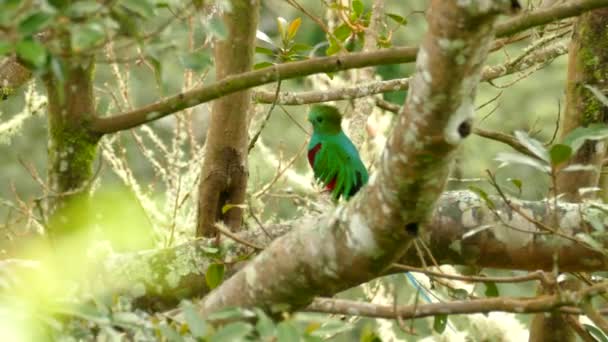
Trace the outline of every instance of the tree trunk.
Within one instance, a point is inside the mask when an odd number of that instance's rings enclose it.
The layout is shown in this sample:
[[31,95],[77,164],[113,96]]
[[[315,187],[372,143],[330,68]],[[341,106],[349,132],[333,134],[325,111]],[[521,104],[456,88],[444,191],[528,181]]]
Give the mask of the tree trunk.
[[[604,106],[584,85],[591,85],[604,90],[608,81],[608,37],[605,32],[608,24],[608,9],[599,9],[583,14],[577,19],[569,49],[568,69],[565,113],[560,124],[562,139],[573,130],[580,126],[587,126],[594,123],[608,123],[608,107]],[[557,178],[555,195],[561,193],[565,194],[565,199],[578,202],[582,199],[579,189],[589,187],[598,187],[602,165],[606,150],[604,141],[586,141],[580,149],[569,162],[569,165],[577,164],[592,165],[595,170],[560,173]],[[574,341],[576,337],[574,332],[569,326],[566,315],[557,312],[536,314],[533,319],[530,330],[530,341]],[[551,289],[539,289],[539,292],[555,292]]]
[[[578,126],[587,126],[594,123],[608,123],[608,107],[604,106],[584,85],[590,85],[604,91],[608,84],[608,35],[606,35],[606,27],[608,23],[608,9],[599,9],[581,15],[577,20],[569,51],[568,71],[565,114],[561,123],[561,134],[562,138]],[[579,171],[560,174],[557,181],[557,189],[559,193],[564,193],[568,200],[580,200],[578,189],[585,187],[594,187],[598,186],[602,163],[606,150],[604,141],[587,141],[571,160],[568,164],[582,164],[595,166],[595,171]]]
[[[242,209],[238,207],[223,210],[227,204],[238,205],[244,203],[248,176],[247,167],[248,129],[249,122],[248,111],[251,100],[251,92],[247,90],[222,97],[214,102],[206,142],[206,152],[199,189],[197,236],[213,236],[217,233],[213,225],[218,221],[222,221],[235,231],[241,226],[242,216]],[[229,31],[228,39],[216,43],[215,50],[216,76],[219,81],[229,75],[248,71],[252,68],[255,45],[254,43],[258,20],[259,0],[232,0],[232,12],[224,14],[224,21]]]
[[52,237],[78,229],[80,225],[73,221],[65,221],[76,219],[62,214],[62,210],[68,202],[78,202],[84,206],[78,216],[86,218],[86,191],[93,174],[93,165],[100,136],[91,132],[88,127],[90,122],[94,115],[93,74],[94,64],[92,60],[82,62],[66,61],[64,80],[60,81],[51,74],[46,75],[44,79],[48,97],[49,140],[48,145],[48,180],[51,191],[51,197],[49,201],[49,213],[57,218],[51,221],[49,227],[49,233]]

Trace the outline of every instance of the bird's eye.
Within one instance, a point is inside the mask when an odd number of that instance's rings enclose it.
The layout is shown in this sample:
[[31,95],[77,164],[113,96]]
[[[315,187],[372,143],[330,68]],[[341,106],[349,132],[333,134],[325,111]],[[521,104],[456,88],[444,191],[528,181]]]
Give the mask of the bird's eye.
[[323,120],[323,118],[322,117],[318,117],[317,120],[317,122],[321,123]]

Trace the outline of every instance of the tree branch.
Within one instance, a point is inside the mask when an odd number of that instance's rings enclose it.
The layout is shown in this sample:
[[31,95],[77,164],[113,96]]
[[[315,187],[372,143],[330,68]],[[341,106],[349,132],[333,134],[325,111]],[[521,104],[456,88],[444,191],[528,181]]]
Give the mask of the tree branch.
[[526,313],[547,312],[567,306],[577,305],[582,300],[586,300],[600,294],[606,293],[608,289],[608,283],[600,283],[579,291],[558,295],[545,295],[532,298],[510,298],[506,297],[490,298],[442,303],[436,303],[402,306],[382,305],[341,299],[317,298],[304,310],[311,312],[380,318],[391,319],[399,318],[404,319],[422,318],[441,314],[446,315],[481,313],[497,311],[515,313]]
[[[413,62],[418,51],[418,47],[399,47],[370,52],[352,53],[348,55],[318,58],[278,65],[263,69],[236,75],[210,85],[199,87],[132,111],[102,118],[98,118],[92,122],[92,130],[102,134],[112,133],[141,125],[193,106],[210,101],[228,94],[276,81],[305,76],[317,73],[330,72],[380,65]],[[513,18],[497,25],[497,37],[503,37],[532,27],[549,23],[553,21],[579,15],[592,9],[608,6],[608,0],[579,0],[560,6],[539,10]]]

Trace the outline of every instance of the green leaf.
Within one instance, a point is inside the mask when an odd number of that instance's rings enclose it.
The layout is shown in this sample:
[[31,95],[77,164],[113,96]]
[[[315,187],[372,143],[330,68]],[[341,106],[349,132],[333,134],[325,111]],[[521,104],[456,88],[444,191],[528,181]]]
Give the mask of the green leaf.
[[488,207],[489,208],[493,210],[496,209],[496,205],[494,203],[488,195],[484,190],[478,187],[474,186],[469,186],[469,189],[474,192],[485,202]]
[[507,181],[511,182],[514,186],[516,186],[519,192],[521,192],[523,184],[521,180],[516,178],[507,178]]
[[563,143],[571,147],[572,149],[572,154],[576,153],[576,152],[583,144],[587,140],[600,140],[608,138],[608,126],[604,124],[592,124],[586,127],[578,127],[572,131],[564,138]]
[[286,30],[287,22],[284,18],[280,17],[277,17],[277,27],[279,34],[279,35],[283,41],[286,41],[287,39],[287,35]]
[[[330,38],[329,43],[329,45],[325,52],[327,56],[330,56],[340,51],[340,46],[338,42],[333,38]],[[330,76],[330,78],[334,78],[332,77]]]
[[234,208],[246,209],[248,207],[244,204],[233,204],[227,203],[229,204],[225,204],[222,208],[222,214],[224,214],[230,210]]
[[523,145],[531,152],[540,159],[546,162],[549,162],[549,155],[547,150],[541,142],[529,136],[526,132],[520,131],[516,131],[515,134],[516,139]]
[[67,10],[67,14],[71,17],[81,17],[90,16],[96,13],[102,9],[102,4],[94,1],[76,1],[70,5],[70,6]]
[[407,19],[399,15],[392,13],[387,13],[386,15],[398,24],[403,26],[407,25]]
[[126,8],[138,14],[144,18],[149,18],[155,15],[155,7],[151,0],[124,0],[119,2]]
[[358,18],[360,17],[364,10],[364,6],[361,0],[354,0],[352,4],[352,7],[355,17]]
[[37,12],[29,16],[19,23],[19,32],[24,36],[28,36],[41,31],[43,29],[49,25],[53,19],[53,15],[43,12]]
[[193,304],[189,302],[185,302],[180,306],[182,306],[184,317],[189,329],[193,336],[193,337],[202,338],[206,336],[208,332],[208,328],[206,323],[202,316],[198,312]]
[[223,280],[225,268],[223,264],[214,263],[214,264],[209,265],[205,275],[206,282],[209,288],[209,289],[213,289],[219,285]]
[[550,156],[551,163],[554,165],[558,165],[568,160],[572,155],[572,149],[570,146],[563,144],[557,144],[553,146],[552,146],[549,152]]
[[209,52],[205,50],[202,51],[200,51],[189,53],[183,54],[180,58],[182,65],[186,68],[191,69],[195,71],[201,71],[210,66],[214,62]]
[[589,324],[582,324],[587,331],[588,332],[595,338],[599,341],[602,342],[608,342],[608,336],[602,332],[603,331],[594,326]]
[[73,26],[71,30],[71,37],[72,49],[76,52],[81,52],[91,48],[102,42],[105,37],[105,33],[102,25],[96,22],[90,22],[83,25],[77,26]]
[[264,311],[258,308],[255,308],[254,311],[256,313],[257,319],[256,325],[256,329],[262,340],[270,340],[275,335],[276,329],[274,322],[268,317]]
[[290,24],[287,31],[287,37],[290,41],[294,39],[301,24],[301,18],[297,17],[299,18],[294,19]]
[[159,330],[164,338],[168,341],[175,342],[179,342],[184,341],[182,337],[174,328],[169,325],[165,323],[163,323],[159,326]]
[[351,28],[347,25],[343,24],[339,26],[333,31],[333,36],[334,34],[335,38],[342,42],[343,42],[350,36],[352,32]]
[[9,53],[13,50],[13,46],[11,43],[4,41],[0,41],[0,57]]
[[262,47],[256,46],[255,48],[255,52],[257,53],[264,54],[270,56],[274,56],[274,52],[270,49]]
[[584,87],[590,90],[600,102],[606,106],[608,106],[608,99],[600,90],[593,86],[589,85],[584,85]]
[[211,337],[210,342],[242,341],[242,340],[253,331],[252,325],[242,322],[235,322],[224,326],[216,333]]
[[290,52],[304,52],[308,51],[312,49],[312,46],[302,43],[296,43],[290,48]]
[[255,70],[269,67],[274,65],[274,64],[270,62],[264,61],[265,62],[261,62],[254,65],[253,67]]
[[295,326],[289,321],[283,321],[277,325],[277,342],[296,342],[300,341],[300,334]]
[[44,46],[38,42],[33,40],[24,40],[17,43],[16,48],[16,52],[19,58],[28,64],[36,68],[39,68],[45,65],[47,58],[47,52]]
[[433,327],[434,331],[440,334],[442,334],[444,331],[447,325],[448,320],[448,316],[445,314],[442,314],[434,316],[434,320]]
[[228,320],[241,320],[253,318],[255,317],[255,314],[248,310],[236,307],[229,308],[223,309],[219,311],[213,312],[206,317],[210,322],[215,320],[219,321]]
[[485,288],[485,296],[488,297],[498,297],[499,295],[499,291],[495,283],[493,282],[484,282]]
[[497,155],[495,159],[500,162],[499,168],[512,164],[523,165],[529,166],[534,168],[544,173],[550,173],[550,168],[548,164],[543,163],[543,161],[529,157],[529,156],[517,153],[506,152],[502,152]]

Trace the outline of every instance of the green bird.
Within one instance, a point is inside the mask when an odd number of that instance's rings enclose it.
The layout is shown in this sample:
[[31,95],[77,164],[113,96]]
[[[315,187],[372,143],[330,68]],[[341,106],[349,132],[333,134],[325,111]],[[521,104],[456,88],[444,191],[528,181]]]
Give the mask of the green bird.
[[313,125],[313,132],[308,147],[308,159],[314,173],[315,179],[321,182],[332,195],[333,199],[338,201],[341,196],[347,200],[355,194],[368,180],[368,173],[354,144],[342,130],[341,125],[342,116],[336,107],[325,105],[313,105],[308,115],[308,121]]

